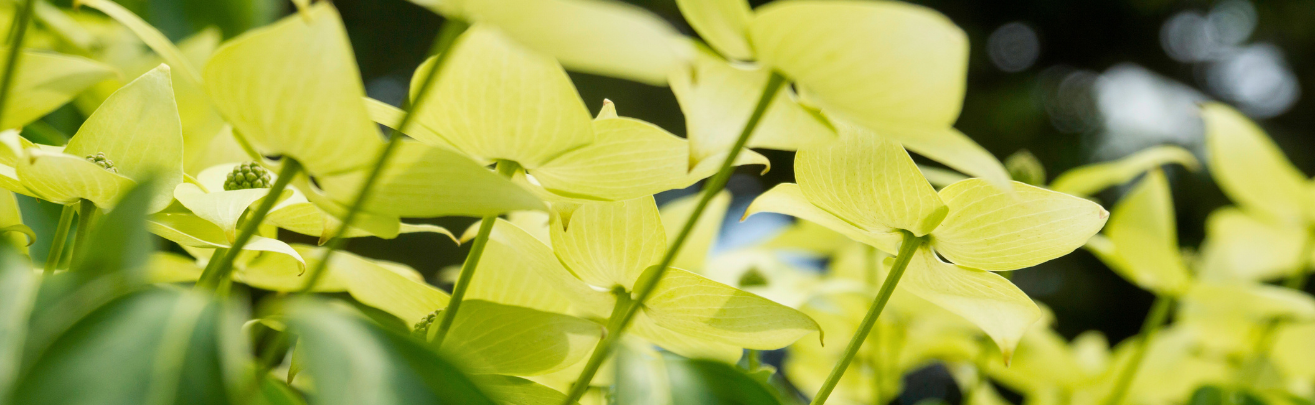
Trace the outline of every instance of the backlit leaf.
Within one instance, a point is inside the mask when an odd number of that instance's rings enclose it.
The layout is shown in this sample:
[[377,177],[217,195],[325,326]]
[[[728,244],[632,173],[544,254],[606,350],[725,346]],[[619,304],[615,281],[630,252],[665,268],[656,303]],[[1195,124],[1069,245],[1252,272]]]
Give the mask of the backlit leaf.
[[669,267],[644,305],[644,313],[653,319],[655,324],[694,338],[759,350],[772,350],[784,347],[806,335],[819,330],[817,323],[807,316],[793,309],[755,295],[705,278],[690,272]]
[[611,295],[591,289],[568,271],[554,254],[550,247],[512,223],[499,219],[495,225],[476,273],[467,291],[466,299],[477,299],[551,312],[564,313],[574,304],[587,312],[600,317],[607,317],[614,301]]
[[1213,175],[1223,191],[1234,201],[1245,208],[1281,221],[1300,221],[1307,206],[1311,204],[1310,196],[1303,192],[1306,177],[1291,164],[1281,151],[1258,126],[1240,113],[1222,104],[1213,103],[1202,106],[1202,112],[1206,126],[1206,147],[1210,154],[1208,163]]
[[[23,51],[15,71],[9,94],[10,100],[5,105],[0,124],[0,128],[11,129],[27,125],[68,102],[88,88],[97,83],[114,77],[116,73],[111,67],[84,58],[47,52]],[[0,56],[0,60],[7,62],[8,48],[0,48],[4,56]]]
[[462,305],[443,344],[443,350],[454,358],[462,359],[463,368],[469,372],[482,374],[539,375],[559,371],[588,357],[602,333],[602,325],[575,317],[479,300],[467,300]]
[[1065,255],[1080,247],[1105,224],[1108,214],[1102,207],[1088,200],[1015,182],[1012,196],[983,180],[969,179],[951,185],[941,190],[939,194],[949,208],[949,214],[932,235],[930,242],[937,252],[956,264],[992,271],[1013,270],[1029,267]]
[[749,22],[753,14],[746,0],[676,0],[682,14],[696,32],[716,50],[729,58],[739,60],[753,60],[753,50],[747,39]]
[[[731,198],[730,192],[721,191],[711,200],[698,220],[679,253],[673,261],[671,266],[698,272],[702,270],[718,238]],[[666,231],[666,240],[674,240],[691,215],[703,193],[696,193],[667,203],[661,208],[662,222]]]
[[790,215],[816,224],[844,235],[856,241],[873,246],[885,252],[892,253],[898,252],[901,238],[900,234],[892,229],[865,230],[811,203],[797,184],[785,183],[778,185],[757,197],[746,210],[744,218],[760,212],[770,212]]
[[903,229],[920,236],[932,232],[946,215],[946,206],[933,188],[923,177],[905,150],[896,143],[874,136],[842,127],[840,140],[824,146],[800,150],[795,159],[796,177],[803,195],[813,204],[869,232],[887,232],[891,229]]
[[1300,270],[1307,261],[1304,250],[1310,236],[1306,230],[1299,226],[1284,224],[1250,214],[1237,208],[1225,207],[1212,212],[1206,219],[1206,238],[1202,245],[1202,265],[1201,274],[1203,278],[1255,280],[1268,280],[1288,275]]
[[1087,165],[1064,172],[1051,183],[1050,188],[1057,191],[1077,196],[1087,196],[1112,186],[1126,183],[1142,173],[1165,164],[1176,163],[1194,171],[1199,168],[1199,163],[1191,152],[1180,147],[1169,145],[1161,145],[1145,149],[1118,160]]
[[1114,247],[1121,264],[1111,267],[1122,276],[1141,287],[1155,292],[1172,296],[1183,291],[1192,278],[1181,257],[1177,237],[1177,228],[1169,184],[1160,170],[1152,170],[1133,190],[1129,191],[1114,209],[1105,232]]
[[552,223],[552,240],[557,256],[574,274],[587,283],[607,289],[618,286],[631,290],[636,279],[649,267],[658,263],[667,247],[666,237],[659,211],[651,196],[626,201],[586,204],[576,209],[567,223],[564,219]]

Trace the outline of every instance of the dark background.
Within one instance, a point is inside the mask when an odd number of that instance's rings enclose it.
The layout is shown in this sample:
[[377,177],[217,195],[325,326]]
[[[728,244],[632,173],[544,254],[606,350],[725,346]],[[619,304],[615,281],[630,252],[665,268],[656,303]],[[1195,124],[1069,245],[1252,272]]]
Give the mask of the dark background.
[[[957,127],[1002,159],[1023,148],[1038,156],[1050,178],[1081,164],[1117,158],[1149,145],[1174,142],[1200,153],[1201,127],[1191,110],[1196,101],[1222,99],[1255,116],[1298,167],[1307,173],[1315,173],[1315,152],[1307,128],[1312,128],[1314,105],[1304,94],[1314,94],[1315,3],[1308,0],[1261,1],[1085,0],[938,1],[914,1],[943,12],[967,32],[972,43],[967,97]],[[1058,330],[1068,338],[1091,328],[1105,332],[1113,343],[1136,333],[1153,297],[1122,280],[1083,250],[1035,268],[1015,272],[1014,283],[1056,312]],[[442,20],[435,14],[403,0],[335,0],[350,34],[368,93],[378,99],[398,104],[413,70],[422,59]],[[119,0],[177,40],[209,25],[219,26],[228,37],[292,11],[288,2],[269,0]],[[650,121],[678,135],[684,133],[684,121],[669,89],[573,72],[573,79],[587,105],[596,112],[605,97],[616,102],[620,114]],[[459,265],[467,248],[455,246],[443,236],[404,235],[395,240],[355,239],[349,249],[366,256],[406,263],[432,276],[445,266]],[[1205,172],[1171,171],[1183,247],[1199,245],[1207,213],[1229,203]],[[757,168],[742,169],[729,186],[741,204],[776,183],[793,181],[791,153],[764,151],[773,161],[773,172],[757,177]],[[696,35],[682,20],[673,0],[631,0],[669,20],[681,33]],[[432,221],[460,233],[472,219],[451,218]],[[58,209],[43,203],[28,216],[57,215]],[[1102,201],[1117,201],[1118,188],[1099,195]],[[314,239],[287,235],[292,240],[313,244]],[[664,200],[687,190],[660,195]]]

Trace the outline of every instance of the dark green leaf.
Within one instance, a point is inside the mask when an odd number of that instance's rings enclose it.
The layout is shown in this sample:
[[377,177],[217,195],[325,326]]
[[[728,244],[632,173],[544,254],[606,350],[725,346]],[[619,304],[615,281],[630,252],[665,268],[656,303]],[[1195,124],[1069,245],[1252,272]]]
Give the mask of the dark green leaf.
[[770,404],[781,404],[781,400],[774,394],[770,388],[752,378],[741,370],[727,364],[710,360],[686,359],[670,356],[666,363],[672,396],[672,402],[678,404],[743,404],[747,405]]

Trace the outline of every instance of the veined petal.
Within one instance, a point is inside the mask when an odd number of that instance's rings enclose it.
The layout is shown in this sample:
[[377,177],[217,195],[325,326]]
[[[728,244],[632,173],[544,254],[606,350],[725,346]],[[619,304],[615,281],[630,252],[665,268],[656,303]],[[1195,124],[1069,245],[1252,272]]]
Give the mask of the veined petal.
[[688,336],[657,324],[642,309],[635,315],[630,328],[627,332],[640,337],[649,342],[673,353],[689,358],[703,358],[712,359],[732,364],[736,363],[742,357],[743,348],[731,344]]
[[1180,256],[1172,198],[1168,183],[1162,172],[1157,169],[1150,173],[1116,205],[1105,232],[1124,266],[1110,266],[1123,277],[1143,288],[1162,295],[1175,296],[1183,291],[1191,281],[1190,273]]
[[841,127],[841,140],[823,146],[801,149],[795,157],[795,169],[799,187],[809,202],[867,231],[883,231],[890,228],[907,230],[918,236],[929,234],[946,217],[946,206],[920,172],[906,151],[896,143],[851,127]]
[[754,58],[752,47],[747,38],[752,11],[747,0],[677,0],[676,2],[682,14],[694,30],[717,51],[731,59],[742,60],[749,60]]
[[809,202],[797,184],[785,183],[776,186],[756,198],[747,209],[743,218],[762,212],[771,212],[793,216],[805,220],[842,234],[856,241],[873,246],[887,253],[894,254],[898,252],[902,237],[894,229],[888,228],[865,230]]
[[[545,208],[536,196],[508,180],[453,151],[412,142],[402,142],[376,180],[364,211],[404,217],[433,217],[453,215],[480,216],[494,215],[517,210],[540,210]],[[322,176],[317,179],[320,186],[330,198],[348,207],[355,199],[360,186],[369,175],[366,169],[330,176]]]
[[1258,126],[1240,113],[1222,104],[1213,103],[1202,106],[1202,113],[1206,126],[1206,147],[1210,154],[1208,162],[1211,171],[1222,190],[1242,207],[1281,221],[1301,221],[1312,197],[1305,192],[1306,177],[1296,168]]
[[1015,347],[1028,328],[1041,317],[1041,311],[1029,297],[1005,278],[990,272],[941,262],[931,250],[924,246],[916,252],[898,286],[918,296],[962,317],[976,325],[995,341],[1000,348],[1007,364]]
[[[735,66],[701,49],[689,71],[671,76],[671,86],[685,116],[690,149],[690,167],[710,157],[727,152],[735,142],[756,105],[770,74],[770,67],[747,67]],[[748,141],[748,147],[784,150],[792,150],[833,141],[837,136],[834,129],[817,114],[800,105],[787,86],[783,86],[777,93]]]
[[1176,163],[1194,171],[1199,168],[1199,163],[1191,152],[1178,146],[1168,145],[1161,145],[1145,149],[1118,160],[1087,165],[1064,172],[1051,183],[1050,188],[1057,191],[1077,196],[1088,196],[1112,186],[1122,184],[1151,169],[1167,164]]
[[[535,169],[568,151],[584,146],[594,140],[590,115],[567,74],[556,61],[522,48],[490,27],[476,25],[465,32],[456,42],[428,96],[416,112],[418,123],[431,128],[460,150],[479,160],[512,160],[529,169]],[[423,78],[437,59],[431,58],[418,69],[413,77],[411,93],[414,97]]]
[[968,49],[967,35],[947,18],[928,8],[900,2],[869,2],[812,1],[808,2],[778,2],[760,8],[749,26],[749,37],[761,62],[779,70],[805,88],[824,110],[841,114],[847,119],[865,125],[899,124],[948,127],[958,118],[965,92]]
[[161,64],[115,92],[92,113],[65,147],[64,152],[80,158],[102,153],[113,162],[116,169],[125,176],[139,182],[153,177],[157,188],[147,212],[156,212],[167,206],[172,199],[172,190],[183,180],[183,143],[181,124],[170,77],[170,67]]
[[668,246],[661,218],[652,196],[625,201],[585,204],[574,210],[568,221],[558,218],[551,225],[551,233],[555,252],[564,265],[582,280],[591,285],[608,289],[619,285],[630,291],[636,279],[649,267],[658,264]]
[[193,214],[217,225],[224,231],[228,241],[232,242],[236,236],[236,224],[250,205],[268,194],[268,189],[221,190],[211,193],[207,193],[195,185],[188,183],[177,185],[174,191],[174,197],[185,207],[191,210]]
[[[9,94],[10,100],[5,106],[0,123],[0,129],[12,129],[27,125],[68,102],[88,88],[102,81],[113,78],[116,74],[113,68],[85,58],[46,52],[22,51],[13,79]],[[8,55],[8,49],[0,46],[0,53]],[[6,57],[0,56],[0,61],[7,63]]]
[[877,135],[886,137],[899,143],[908,150],[943,164],[960,172],[986,180],[1005,191],[1010,191],[1012,182],[1010,174],[998,159],[966,135],[953,128],[945,127],[911,127],[886,126],[882,127],[871,127]]
[[1088,200],[1016,182],[1011,195],[982,179],[968,179],[946,187],[939,192],[949,208],[949,213],[932,234],[930,242],[937,252],[956,264],[991,271],[1015,270],[1032,266],[1067,254],[1081,246],[1104,225],[1109,214],[1099,205]]
[[708,279],[693,273],[676,268],[668,268],[643,307],[644,312],[657,325],[698,340],[718,342],[756,350],[772,350],[782,348],[809,334],[820,330],[817,323],[799,311],[758,296]]
[[1222,280],[1249,280],[1256,281],[1269,280],[1289,275],[1302,270],[1307,261],[1305,249],[1310,237],[1307,230],[1298,225],[1284,223],[1251,214],[1235,207],[1225,207],[1212,212],[1206,220],[1206,238],[1202,245],[1202,278]]
[[[702,271],[720,232],[731,197],[730,193],[723,189],[712,199],[688,236],[684,245],[670,266],[698,272]],[[667,240],[674,240],[684,225],[689,219],[702,193],[696,193],[667,203],[661,207],[661,217]]]
[[304,165],[307,171],[316,175],[331,174],[368,167],[382,146],[378,130],[369,117],[363,102],[364,91],[348,39],[337,11],[325,1],[310,8],[310,18],[294,14],[270,26],[250,31],[225,45],[213,55],[204,70],[205,86],[216,107],[233,126],[236,135],[246,140],[260,153],[270,156],[290,156]]
[[91,200],[100,208],[112,208],[121,196],[137,184],[131,179],[111,172],[94,163],[89,162],[82,158],[59,153],[46,152],[38,149],[28,149],[28,155],[21,159],[16,172],[24,187],[41,198],[59,204],[75,204],[81,199]]
[[603,331],[603,327],[597,323],[567,315],[472,299],[465,302],[455,318],[448,334],[442,343],[442,350],[455,358],[462,359],[463,371],[484,374],[505,374],[527,376],[549,374],[569,367],[589,357]]
[[601,318],[607,317],[615,304],[615,298],[607,292],[593,289],[563,267],[561,261],[553,255],[553,249],[518,227],[500,218],[495,224],[484,257],[467,293],[467,297],[555,312],[563,312],[569,302],[570,308],[585,314]]
[[629,79],[653,85],[663,85],[668,75],[689,58],[690,50],[681,35],[662,19],[640,7],[618,1],[600,0],[483,0],[465,2],[464,6],[471,20],[496,26],[509,37],[529,48],[552,57],[574,70]]

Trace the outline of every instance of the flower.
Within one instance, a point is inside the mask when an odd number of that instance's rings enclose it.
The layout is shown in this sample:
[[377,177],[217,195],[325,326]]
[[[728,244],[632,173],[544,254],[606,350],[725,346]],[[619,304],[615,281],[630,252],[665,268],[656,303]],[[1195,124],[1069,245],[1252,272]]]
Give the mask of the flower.
[[1008,280],[991,272],[1027,268],[1066,254],[1081,246],[1104,225],[1108,212],[1091,201],[1019,183],[1013,184],[1013,193],[1007,193],[981,179],[968,179],[949,185],[937,193],[919,173],[917,167],[900,145],[854,127],[841,127],[840,140],[833,144],[800,150],[794,163],[798,184],[781,184],[758,197],[746,212],[746,217],[758,212],[777,212],[812,221],[891,254],[899,252],[902,230],[926,241],[914,254],[898,287],[970,320],[994,339],[1007,359],[1023,333],[1041,314],[1034,303]]

